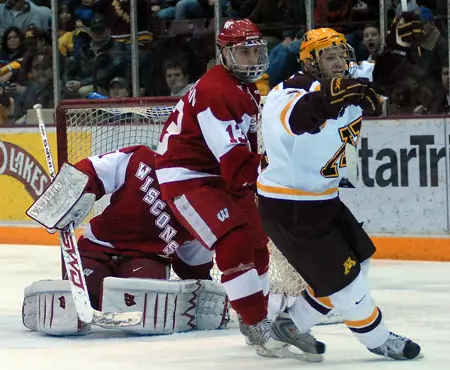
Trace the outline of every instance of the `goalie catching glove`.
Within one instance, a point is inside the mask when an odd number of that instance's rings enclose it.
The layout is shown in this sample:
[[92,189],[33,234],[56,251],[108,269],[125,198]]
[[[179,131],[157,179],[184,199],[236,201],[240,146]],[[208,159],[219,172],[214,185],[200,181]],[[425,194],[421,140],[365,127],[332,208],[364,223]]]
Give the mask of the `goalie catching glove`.
[[337,118],[343,109],[350,105],[354,105],[359,106],[363,109],[364,115],[381,115],[382,107],[380,97],[375,90],[373,84],[368,79],[362,78],[348,78],[336,77],[334,78],[326,78],[321,81],[321,92],[323,104],[326,111],[330,118]]
[[86,186],[88,185],[89,179],[88,175],[69,164],[65,163],[53,181],[44,192],[32,205],[26,212],[28,216],[42,225],[47,228],[49,232],[54,232],[55,229],[60,230],[64,230],[72,223],[76,226],[80,224],[89,213],[95,201],[95,195],[91,193],[85,193]]

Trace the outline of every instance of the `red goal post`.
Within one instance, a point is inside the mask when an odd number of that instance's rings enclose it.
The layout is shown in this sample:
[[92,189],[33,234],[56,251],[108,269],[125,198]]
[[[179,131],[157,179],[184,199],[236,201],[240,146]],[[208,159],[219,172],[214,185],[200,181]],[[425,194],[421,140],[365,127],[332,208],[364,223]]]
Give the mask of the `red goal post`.
[[[108,99],[65,100],[58,104],[55,115],[57,131],[58,163],[59,168],[64,162],[74,163],[86,157],[116,150],[127,146],[143,144],[155,149],[157,145],[162,128],[168,116],[179,99],[175,97],[144,97],[140,98]],[[269,242],[269,248],[271,252],[270,277],[271,291],[278,293],[285,293],[292,296],[297,296],[304,287],[304,283],[301,278],[273,245]],[[108,199],[95,205],[91,217],[99,213],[108,203]],[[220,277],[216,267],[213,272],[213,276],[216,280]],[[263,145],[260,145],[260,151],[263,152]]]

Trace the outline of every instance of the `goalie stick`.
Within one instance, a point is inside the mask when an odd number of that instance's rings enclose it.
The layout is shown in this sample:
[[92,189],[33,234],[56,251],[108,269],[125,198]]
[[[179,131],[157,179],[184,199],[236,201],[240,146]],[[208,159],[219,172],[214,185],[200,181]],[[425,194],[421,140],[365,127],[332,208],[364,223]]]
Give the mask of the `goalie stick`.
[[[61,231],[59,233],[60,244],[68,279],[70,284],[72,295],[78,316],[81,321],[85,323],[108,328],[138,325],[142,319],[142,312],[125,312],[117,313],[113,312],[107,313],[96,310],[92,307],[88,293],[76,237],[72,223],[67,230]],[[50,149],[50,146],[42,114],[42,107],[39,103],[33,106],[36,111],[42,143],[49,172],[52,179],[54,179],[56,175],[54,164]]]

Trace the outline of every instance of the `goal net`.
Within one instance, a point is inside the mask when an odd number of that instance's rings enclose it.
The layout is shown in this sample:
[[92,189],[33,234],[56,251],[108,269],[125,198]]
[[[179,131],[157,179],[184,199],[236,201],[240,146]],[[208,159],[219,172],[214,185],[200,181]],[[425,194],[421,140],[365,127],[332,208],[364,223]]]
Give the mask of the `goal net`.
[[[163,125],[179,98],[169,97],[155,98],[101,99],[63,101],[57,106],[56,115],[58,155],[59,167],[66,161],[74,163],[86,157],[116,150],[127,146],[143,144],[155,149],[157,145]],[[269,272],[271,289],[272,293],[285,293],[291,296],[298,296],[304,287],[304,282],[273,244],[269,242],[269,249],[271,253],[271,260]],[[102,211],[108,203],[109,199],[102,200],[97,202],[90,218]],[[220,273],[215,266],[212,274],[214,279],[219,280]],[[258,147],[263,150],[262,141]],[[90,219],[86,218],[85,223]]]

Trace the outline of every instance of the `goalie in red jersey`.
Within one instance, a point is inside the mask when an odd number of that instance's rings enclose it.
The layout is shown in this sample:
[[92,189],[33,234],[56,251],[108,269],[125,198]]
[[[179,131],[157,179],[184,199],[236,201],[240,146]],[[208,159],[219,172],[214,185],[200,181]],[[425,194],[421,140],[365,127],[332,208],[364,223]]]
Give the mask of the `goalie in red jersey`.
[[[53,182],[26,213],[46,227],[61,230],[66,229],[70,223],[79,224],[89,213],[95,201],[110,195],[109,205],[97,216],[91,219],[78,242],[86,282],[93,307],[108,312],[142,311],[144,315],[143,323],[138,326],[126,328],[131,332],[142,334],[161,334],[186,331],[193,329],[214,329],[226,326],[227,298],[224,289],[218,284],[212,281],[209,274],[212,267],[212,252],[203,247],[191,234],[178,223],[165,203],[160,197],[160,189],[154,170],[154,151],[144,146],[133,146],[109,153],[84,159],[74,165],[64,164]],[[74,305],[68,280],[40,280],[26,288],[23,309],[23,323],[27,328],[52,335],[70,335],[87,333],[90,326],[79,322]],[[199,279],[173,282],[161,281],[169,279],[170,265],[182,279]],[[75,191],[58,192],[57,186],[67,181]]]
[[166,122],[157,150],[156,173],[161,187],[162,199],[166,201],[177,218],[204,246],[216,252],[216,263],[222,273],[221,280],[230,300],[231,305],[239,314],[241,331],[255,347],[258,354],[276,357],[290,355],[283,338],[271,336],[271,323],[267,318],[269,253],[267,247],[268,240],[262,226],[255,202],[254,186],[258,175],[257,170],[261,157],[257,152],[257,124],[259,117],[260,95],[254,82],[262,76],[268,65],[267,47],[257,27],[248,19],[227,21],[218,36],[217,43],[220,50],[221,65],[215,66],[199,79],[178,103]]

